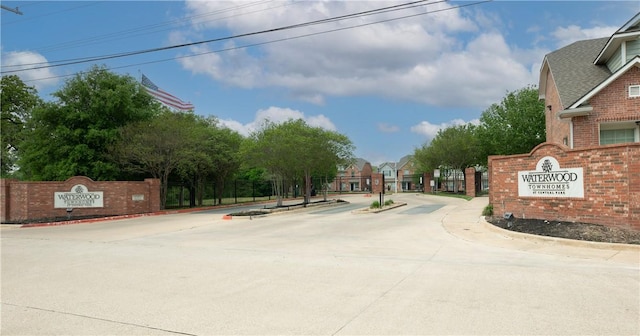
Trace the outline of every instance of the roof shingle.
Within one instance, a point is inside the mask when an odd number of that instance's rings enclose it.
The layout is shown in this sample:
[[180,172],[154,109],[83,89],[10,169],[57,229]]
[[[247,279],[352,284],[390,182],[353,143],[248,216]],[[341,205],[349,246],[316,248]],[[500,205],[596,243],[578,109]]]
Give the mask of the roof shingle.
[[549,68],[555,82],[563,109],[570,106],[598,85],[609,77],[611,73],[605,65],[595,65],[593,62],[607,42],[609,38],[598,38],[589,40],[577,41],[567,46],[547,54],[547,60]]

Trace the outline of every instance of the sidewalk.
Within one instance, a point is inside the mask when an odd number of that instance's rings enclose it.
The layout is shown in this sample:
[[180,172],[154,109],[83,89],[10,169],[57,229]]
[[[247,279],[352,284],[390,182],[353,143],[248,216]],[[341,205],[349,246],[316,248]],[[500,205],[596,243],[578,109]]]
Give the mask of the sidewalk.
[[481,214],[483,209],[488,203],[488,197],[476,197],[445,216],[442,221],[443,226],[449,233],[467,241],[499,247],[546,254],[568,256],[579,258],[609,260],[615,262],[632,264],[636,266],[640,264],[640,245],[624,244],[617,244],[583,241],[534,235],[506,230],[495,226],[485,221]]

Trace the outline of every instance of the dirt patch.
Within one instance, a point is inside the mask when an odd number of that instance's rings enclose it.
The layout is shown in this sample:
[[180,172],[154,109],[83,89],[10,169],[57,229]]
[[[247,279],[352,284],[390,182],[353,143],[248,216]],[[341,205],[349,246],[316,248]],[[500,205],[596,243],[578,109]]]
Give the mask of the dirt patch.
[[626,229],[594,224],[543,220],[537,219],[527,219],[513,218],[509,220],[499,217],[487,217],[487,221],[501,228],[513,231],[544,236],[564,238],[578,240],[600,242],[613,243],[636,244],[640,245],[640,231]]

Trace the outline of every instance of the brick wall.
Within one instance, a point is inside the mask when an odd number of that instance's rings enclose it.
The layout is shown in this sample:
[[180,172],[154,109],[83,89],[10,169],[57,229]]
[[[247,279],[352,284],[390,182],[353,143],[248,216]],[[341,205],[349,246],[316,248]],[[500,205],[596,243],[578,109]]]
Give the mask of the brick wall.
[[558,117],[558,113],[566,108],[561,104],[555,83],[550,72],[548,72],[546,82],[547,83],[545,91],[545,112],[546,134],[546,141],[561,144],[563,144],[565,137],[569,142],[570,134],[570,124],[568,119],[561,119]]
[[574,140],[574,148],[582,148],[595,146],[599,146],[599,126],[601,123],[622,121],[635,121],[640,120],[640,97],[630,98],[628,95],[628,89],[630,85],[640,85],[640,68],[633,67],[610,84],[595,95],[589,100],[589,104],[593,107],[593,111],[587,116],[573,118]]
[[[142,181],[101,181],[97,182],[85,177],[77,176],[62,182],[25,182],[9,179],[0,179],[0,222],[7,223],[14,223],[50,219],[67,216],[66,208],[54,208],[54,192],[69,192],[74,185],[80,184],[86,186],[89,192],[103,191],[103,208],[75,208],[72,212],[72,217],[95,216],[104,216],[147,213],[160,210],[160,182],[156,179],[146,179]],[[133,200],[134,195],[142,195],[142,200]]]
[[[582,222],[615,226],[640,230],[640,143],[602,146],[571,150],[559,145],[547,142],[538,146],[529,154],[506,156],[490,156],[488,165],[490,183],[489,202],[494,206],[494,212],[497,216],[510,211],[515,217]],[[518,197],[518,171],[534,171],[539,160],[547,155],[556,158],[561,168],[583,168],[584,180],[584,198],[564,198]]]

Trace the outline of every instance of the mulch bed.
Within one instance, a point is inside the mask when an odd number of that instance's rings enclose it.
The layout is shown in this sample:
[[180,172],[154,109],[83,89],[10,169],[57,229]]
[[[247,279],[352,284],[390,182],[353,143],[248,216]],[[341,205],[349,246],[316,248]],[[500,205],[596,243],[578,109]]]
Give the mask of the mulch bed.
[[529,219],[513,218],[508,220],[501,217],[487,217],[487,221],[501,228],[513,231],[544,236],[564,238],[577,240],[612,243],[640,244],[640,231],[606,226],[597,224],[555,221],[550,221],[538,219]]

